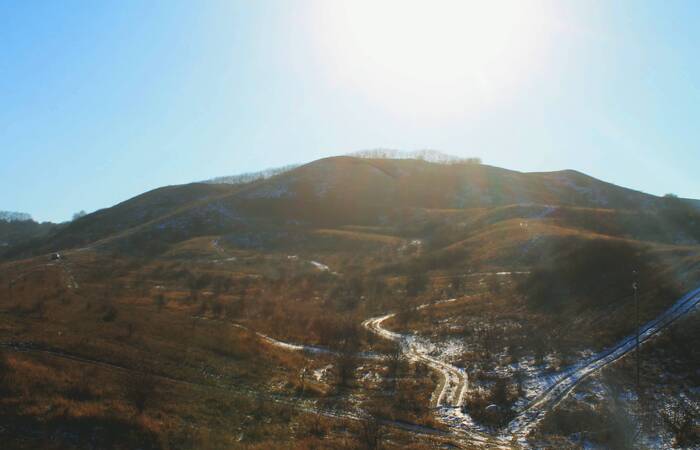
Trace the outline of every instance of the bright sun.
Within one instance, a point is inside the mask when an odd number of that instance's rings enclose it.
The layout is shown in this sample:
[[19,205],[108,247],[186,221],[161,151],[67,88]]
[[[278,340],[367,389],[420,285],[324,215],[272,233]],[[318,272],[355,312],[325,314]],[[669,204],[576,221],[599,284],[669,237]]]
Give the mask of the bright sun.
[[450,112],[497,98],[512,88],[535,67],[545,42],[544,31],[549,11],[541,2],[518,0],[436,0],[430,1],[408,0],[362,0],[338,1],[328,0],[319,3],[317,21],[319,33],[318,40],[323,50],[324,60],[330,61],[334,76],[351,83],[371,95],[401,108],[413,106],[432,109],[436,112]]

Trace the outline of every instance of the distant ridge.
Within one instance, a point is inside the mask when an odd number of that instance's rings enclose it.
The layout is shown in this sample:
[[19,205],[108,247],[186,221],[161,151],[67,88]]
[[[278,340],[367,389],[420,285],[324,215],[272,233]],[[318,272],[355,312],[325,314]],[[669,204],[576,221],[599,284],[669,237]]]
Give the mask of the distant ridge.
[[[430,149],[424,149],[412,151],[404,151],[396,149],[390,149],[379,148],[359,151],[346,154],[345,156],[366,159],[413,159],[440,164],[481,164],[481,159],[475,157],[463,158]],[[210,179],[203,181],[203,183],[210,184],[221,184],[238,185],[266,179],[291,171],[301,166],[301,164],[292,164],[275,168],[271,168],[260,171],[227,176],[223,176]]]
[[684,201],[697,208],[700,208],[700,199],[691,199],[685,198]]
[[477,157],[464,158],[451,155],[432,149],[423,149],[412,151],[406,151],[394,149],[377,148],[350,153],[346,156],[369,159],[413,159],[440,164],[454,164],[458,163],[481,164],[481,159]]
[[[663,198],[618,186],[572,170],[554,172],[526,173],[480,164],[477,159],[464,160],[433,151],[403,152],[388,150],[369,150],[354,156],[339,156],[323,158],[295,168],[288,166],[255,173],[219,178],[205,182],[159,188],[68,223],[33,241],[11,246],[4,254],[5,258],[15,259],[37,254],[96,245],[108,249],[138,255],[153,255],[166,252],[178,243],[204,236],[225,235],[237,239],[241,246],[270,245],[295,245],[311,237],[305,233],[313,229],[343,229],[349,226],[372,227],[401,226],[407,214],[426,218],[449,210],[453,214],[469,210],[518,211],[544,204],[546,214],[553,214],[558,206],[575,215],[614,215],[615,220],[592,229],[595,233],[617,235],[621,232],[666,243],[700,242],[700,231],[684,216],[676,214],[677,221],[665,226],[668,232],[653,234],[648,231],[660,228],[654,222],[659,214],[672,212]],[[649,226],[636,225],[638,220]]]
[[32,216],[30,214],[19,212],[4,211],[0,211],[0,221],[10,222],[23,221],[28,221],[32,220]]
[[300,166],[299,164],[293,164],[275,168],[271,168],[256,172],[251,172],[235,175],[218,177],[203,181],[203,183],[210,184],[229,184],[233,185],[244,184],[256,181],[263,179],[267,179],[280,174],[288,172]]

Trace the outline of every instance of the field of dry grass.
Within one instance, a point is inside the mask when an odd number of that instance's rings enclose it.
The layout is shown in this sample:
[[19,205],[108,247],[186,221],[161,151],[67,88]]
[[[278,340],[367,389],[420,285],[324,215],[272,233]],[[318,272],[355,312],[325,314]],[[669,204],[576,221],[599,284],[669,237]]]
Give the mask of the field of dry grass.
[[[353,287],[338,283],[326,273],[316,273],[272,282],[259,274],[233,272],[173,259],[169,262],[133,260],[84,251],[67,253],[61,261],[38,258],[5,264],[0,274],[0,341],[2,393],[0,401],[4,438],[16,448],[82,448],[87,445],[109,448],[355,448],[362,445],[361,430],[364,422],[321,413],[370,409],[383,419],[435,426],[425,406],[435,383],[424,368],[408,365],[388,384],[381,382],[387,369],[381,361],[365,360],[352,355],[369,346],[357,326],[361,317],[356,306],[333,304],[349,313],[343,319],[329,311],[329,298]],[[326,345],[339,354],[313,355],[274,346],[247,328],[287,342]],[[388,436],[399,446],[413,442],[414,449],[421,446],[402,429],[382,426],[373,432]]]
[[[425,366],[404,359],[396,345],[375,336],[360,326],[366,318],[396,312],[385,324],[389,329],[429,340],[435,354],[466,371],[472,386],[465,408],[481,424],[498,428],[526,398],[526,375],[551,375],[587,354],[604,348],[634,330],[633,271],[637,270],[643,322],[655,316],[700,280],[700,249],[676,212],[651,213],[636,210],[538,204],[480,206],[474,197],[460,209],[442,190],[458,197],[457,180],[465,175],[453,168],[440,187],[416,194],[408,181],[400,181],[395,201],[409,206],[392,208],[378,220],[369,220],[384,205],[374,199],[371,187],[390,189],[401,174],[389,165],[361,162],[362,176],[372,182],[347,195],[339,190],[319,204],[312,202],[313,186],[274,180],[275,194],[295,191],[298,204],[271,197],[264,182],[236,188],[196,188],[188,205],[177,205],[177,189],[158,192],[154,203],[146,196],[66,228],[56,242],[86,243],[90,235],[100,239],[95,243],[63,252],[57,261],[46,255],[3,262],[0,267],[0,436],[17,448],[212,448],[428,448],[447,428],[429,407],[432,393],[442,380]],[[342,159],[302,170],[302,180],[318,175],[342,185],[353,177],[332,178]],[[540,438],[556,442],[568,424],[543,423]],[[135,228],[108,233],[120,214]],[[162,204],[162,211],[139,222],[142,207]],[[228,222],[232,205],[251,215]],[[303,206],[303,220],[271,220],[287,216]],[[478,187],[489,186],[488,177],[474,169]],[[498,418],[486,411],[492,403],[503,407]],[[351,210],[343,211],[343,198],[357,199]],[[411,426],[421,427],[434,435],[407,430]],[[315,209],[327,207],[314,223]],[[596,420],[612,412],[608,404]],[[539,189],[524,177],[528,189]],[[315,346],[304,351],[294,345]],[[516,195],[508,188],[499,194]]]

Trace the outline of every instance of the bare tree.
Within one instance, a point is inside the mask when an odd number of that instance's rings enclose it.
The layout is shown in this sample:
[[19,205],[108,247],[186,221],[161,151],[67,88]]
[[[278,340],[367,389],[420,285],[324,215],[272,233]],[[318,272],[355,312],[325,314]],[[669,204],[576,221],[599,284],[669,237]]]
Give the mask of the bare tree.
[[10,366],[5,357],[3,353],[0,353],[0,394],[4,393],[8,389],[10,372],[11,370]]
[[457,275],[455,275],[451,277],[449,285],[451,290],[452,294],[456,296],[457,295],[461,292],[463,284],[463,280],[461,276]]
[[83,210],[81,210],[73,214],[72,218],[72,222],[73,221],[77,220],[87,215],[87,213]]
[[494,275],[495,276],[492,276],[488,277],[486,282],[489,293],[495,296],[500,294],[502,289],[501,282],[499,279],[499,277]]
[[674,401],[672,405],[657,409],[660,411],[662,420],[665,425],[674,435],[676,445],[683,448],[693,448],[700,443],[700,430],[695,424],[700,414],[700,408],[685,397],[683,396]]
[[348,386],[354,377],[355,370],[357,367],[358,361],[353,351],[342,351],[336,359],[336,363],[338,378],[338,384],[341,386]]
[[397,382],[401,372],[403,368],[402,351],[400,345],[395,345],[387,355],[387,369],[388,367],[387,379],[391,384],[392,389],[396,391]]
[[361,448],[368,450],[376,450],[380,448],[386,432],[385,428],[382,424],[378,413],[374,411],[369,411],[367,416],[360,421],[360,429],[358,434],[358,438]]
[[406,285],[406,291],[407,295],[411,297],[415,297],[421,293],[425,291],[429,284],[429,280],[426,274],[422,271],[417,270],[409,275]]
[[158,311],[160,312],[164,306],[165,306],[166,302],[165,296],[161,293],[156,296],[155,300],[154,300]]
[[139,370],[128,374],[124,381],[125,393],[125,397],[136,410],[141,415],[149,405],[150,407],[157,399],[157,395],[158,379],[150,373],[144,372]]
[[637,448],[636,444],[638,431],[635,419],[630,412],[627,405],[620,398],[620,392],[616,386],[610,384],[611,394],[608,399],[604,419],[609,426],[610,432],[608,438],[610,439],[605,443],[611,448],[623,450],[631,450]]

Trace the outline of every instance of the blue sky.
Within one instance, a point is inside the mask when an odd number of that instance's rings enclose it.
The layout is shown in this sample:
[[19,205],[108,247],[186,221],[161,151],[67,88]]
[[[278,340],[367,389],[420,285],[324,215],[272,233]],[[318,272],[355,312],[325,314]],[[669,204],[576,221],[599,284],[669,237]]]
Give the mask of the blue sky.
[[[697,145],[700,137],[700,1],[530,1],[509,19],[483,11],[477,2],[451,12],[451,3],[441,4],[432,19],[489,16],[482,31],[446,34],[413,21],[422,20],[427,3],[414,6],[411,20],[394,3],[372,17],[374,7],[346,12],[340,0],[180,1],[47,1],[6,0],[0,7],[0,210],[27,211],[40,220],[66,220],[77,210],[95,211],[156,187],[251,171],[370,148],[437,149],[450,154],[481,157],[485,163],[523,171],[575,169],[612,182],[656,194],[672,193],[700,198],[700,152]],[[507,43],[494,44],[514,23],[520,31]]]

